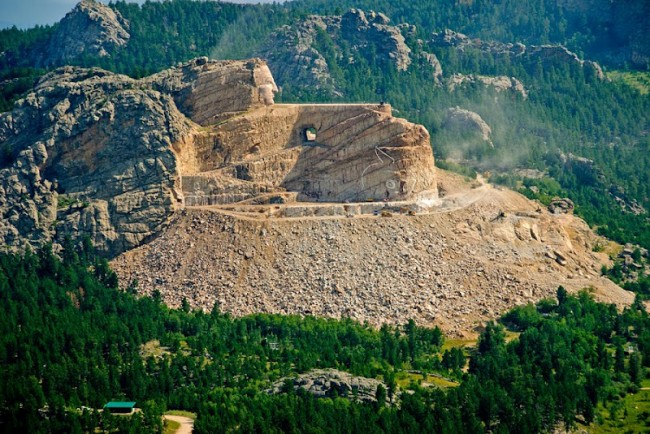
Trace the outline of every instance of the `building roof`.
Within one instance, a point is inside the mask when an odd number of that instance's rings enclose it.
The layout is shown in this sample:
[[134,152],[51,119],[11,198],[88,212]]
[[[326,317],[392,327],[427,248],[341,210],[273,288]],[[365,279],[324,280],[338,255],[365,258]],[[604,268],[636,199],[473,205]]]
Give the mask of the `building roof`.
[[106,409],[127,408],[131,408],[135,407],[136,402],[128,402],[112,401],[107,403],[104,407]]

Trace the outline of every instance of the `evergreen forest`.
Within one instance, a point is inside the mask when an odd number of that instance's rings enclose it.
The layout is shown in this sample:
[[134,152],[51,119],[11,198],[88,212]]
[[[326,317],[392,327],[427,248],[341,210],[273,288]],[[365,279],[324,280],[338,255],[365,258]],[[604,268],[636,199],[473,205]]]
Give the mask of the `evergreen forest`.
[[[650,364],[650,318],[640,302],[619,312],[614,305],[597,304],[586,290],[572,297],[560,286],[556,299],[519,307],[484,328],[475,347],[464,348],[446,344],[440,329],[417,327],[411,320],[399,327],[383,326],[380,331],[347,319],[338,320],[291,316],[261,315],[234,318],[214,307],[210,313],[191,310],[185,302],[177,311],[162,304],[159,296],[137,297],[137,281],[125,291],[117,290],[118,280],[104,259],[95,256],[88,242],[76,247],[68,241],[60,259],[47,247],[36,253],[0,255],[0,371],[0,431],[40,433],[123,432],[162,432],[161,414],[170,408],[196,412],[195,432],[260,432],[538,432],[590,423],[616,410],[627,393],[638,392]],[[360,403],[335,393],[322,399],[289,387],[284,393],[268,394],[270,383],[310,369],[330,367],[385,381],[386,389],[377,388],[378,402]],[[110,400],[136,401],[142,411],[130,417],[118,417],[96,411]],[[398,382],[411,372],[434,373],[448,379],[447,387],[432,387],[419,381]]]

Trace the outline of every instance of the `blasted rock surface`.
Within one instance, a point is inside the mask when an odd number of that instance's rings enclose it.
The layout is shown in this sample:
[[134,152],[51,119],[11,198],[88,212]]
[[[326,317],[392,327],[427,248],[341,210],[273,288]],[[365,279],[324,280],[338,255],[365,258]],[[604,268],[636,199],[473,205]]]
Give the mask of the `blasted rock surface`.
[[[260,194],[287,191],[298,192],[298,200],[334,202],[376,200],[403,200],[416,199],[422,194],[435,194],[435,167],[428,133],[424,127],[393,117],[389,105],[342,104],[308,105],[283,104],[260,108],[235,117],[223,124],[214,127],[205,137],[195,140],[195,162],[187,165],[197,167],[197,173],[185,173],[183,189],[187,205],[213,205],[251,199]],[[309,141],[306,134],[313,130],[313,140]]]

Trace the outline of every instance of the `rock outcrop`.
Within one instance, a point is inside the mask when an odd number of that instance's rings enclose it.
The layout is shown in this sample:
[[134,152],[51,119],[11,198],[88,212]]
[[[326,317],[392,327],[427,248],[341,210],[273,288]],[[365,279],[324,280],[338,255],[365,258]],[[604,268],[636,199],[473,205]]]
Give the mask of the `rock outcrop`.
[[521,43],[504,43],[496,41],[491,41],[479,39],[473,39],[464,34],[448,29],[438,32],[432,33],[429,43],[434,47],[453,48],[462,51],[469,49],[474,49],[482,51],[498,56],[524,57],[530,61],[540,61],[545,65],[563,63],[574,64],[584,68],[587,73],[593,75],[596,79],[601,80],[605,79],[604,73],[598,63],[588,60],[582,60],[577,55],[561,45],[535,45],[527,46]]
[[[352,9],[340,16],[321,16],[313,15],[291,26],[285,25],[275,31],[257,55],[267,60],[278,82],[297,87],[316,90],[332,96],[342,96],[331,73],[326,55],[335,55],[338,62],[354,63],[357,56],[366,56],[371,52],[375,52],[378,61],[402,71],[407,70],[412,62],[411,49],[406,43],[401,27],[389,25],[390,19],[384,14],[371,11],[367,12],[357,9]],[[347,45],[351,51],[353,57],[343,58],[344,54],[340,47],[341,43]],[[320,52],[324,46],[333,49],[331,53]]]
[[[294,390],[302,389],[318,398],[333,397],[344,397],[357,402],[372,403],[377,403],[377,389],[380,384],[387,391],[386,384],[376,379],[363,377],[354,376],[346,372],[334,369],[317,369],[301,374],[294,378],[284,378],[273,384],[272,388],[268,390],[268,394],[278,394],[284,392],[288,382]],[[390,405],[390,401],[386,398],[385,405]]]
[[574,202],[567,198],[563,198],[555,197],[548,206],[547,208],[551,213],[556,214],[569,214],[573,213],[575,207]]
[[59,22],[44,51],[36,63],[46,67],[63,65],[82,56],[104,57],[109,56],[114,50],[127,44],[130,37],[128,30],[129,24],[117,11],[95,0],[83,0]]
[[527,46],[518,42],[512,43],[475,39],[449,29],[432,33],[430,40],[415,39],[417,34],[415,27],[408,24],[392,26],[388,17],[381,13],[352,9],[340,16],[324,16],[312,15],[292,25],[286,25],[273,32],[257,55],[267,60],[280,86],[291,88],[291,94],[298,96],[308,92],[316,93],[322,97],[334,98],[344,96],[340,81],[341,65],[345,66],[360,62],[378,63],[404,72],[416,66],[419,73],[430,74],[434,86],[445,85],[452,91],[460,86],[479,85],[501,91],[513,92],[527,99],[528,91],[516,77],[454,74],[448,77],[443,77],[443,66],[433,52],[438,48],[451,48],[461,51],[473,49],[487,52],[495,56],[506,56],[520,58],[527,62],[541,62],[544,67],[569,63],[583,68],[586,76],[601,80],[606,79],[602,69],[596,62],[581,59],[562,45],[535,45]]
[[442,66],[438,58],[433,53],[422,52],[420,55],[423,60],[431,66],[432,70],[432,74],[434,79],[434,83],[436,84],[440,83],[443,75],[443,71]]
[[443,126],[447,129],[465,133],[474,134],[484,141],[492,145],[491,138],[490,138],[492,131],[489,125],[482,119],[480,115],[474,112],[457,107],[448,108]]
[[320,35],[319,32],[326,32],[330,29],[340,29],[340,17],[323,17],[314,15],[292,26],[285,25],[273,32],[261,50],[259,56],[267,60],[275,75],[281,82],[296,83],[303,87],[307,87],[315,90],[339,95],[336,84],[330,73],[328,63],[321,53],[314,46],[315,42]]
[[496,41],[489,41],[478,39],[472,39],[466,35],[449,29],[445,29],[441,31],[432,33],[429,42],[433,47],[452,47],[462,51],[468,48],[474,48],[497,55],[508,54],[514,56],[522,56],[526,51],[526,45],[519,43],[504,43]]
[[446,80],[447,88],[452,91],[459,87],[480,84],[480,85],[494,89],[498,92],[510,92],[518,94],[524,99],[528,98],[528,93],[523,84],[523,83],[514,77],[500,76],[494,76],[454,74]]
[[411,62],[410,54],[412,50],[405,44],[405,39],[399,27],[389,25],[390,19],[384,14],[371,11],[367,14],[360,10],[356,9],[352,9],[341,17],[341,26],[342,34],[352,40],[357,42],[357,49],[362,50],[368,49],[371,45],[382,49],[378,52],[397,67],[397,69],[403,71],[407,70]]
[[0,170],[0,207],[3,217],[0,221],[0,237],[6,246],[38,245],[66,235],[88,234],[97,246],[112,255],[136,246],[160,229],[178,203],[178,178],[172,145],[178,143],[189,133],[191,126],[177,109],[170,97],[140,86],[137,81],[101,70],[65,67],[45,76],[28,96],[16,103],[13,112],[0,114],[0,145],[14,156]]
[[0,168],[0,238],[7,247],[37,246],[62,237],[88,235],[98,248],[113,256],[139,245],[162,229],[176,209],[188,205],[208,205],[228,203],[280,194],[285,200],[340,201],[353,200],[404,200],[435,194],[434,162],[427,130],[420,126],[392,117],[390,105],[274,105],[273,95],[277,88],[266,64],[259,59],[218,62],[202,58],[140,80],[97,69],[63,67],[45,76],[31,93],[17,103],[12,112],[0,114],[0,148],[4,150]]

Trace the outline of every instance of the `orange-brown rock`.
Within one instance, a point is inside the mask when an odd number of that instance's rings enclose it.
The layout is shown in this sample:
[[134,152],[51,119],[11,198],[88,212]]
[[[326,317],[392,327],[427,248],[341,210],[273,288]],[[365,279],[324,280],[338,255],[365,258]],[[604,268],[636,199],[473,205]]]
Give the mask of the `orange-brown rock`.
[[299,200],[324,201],[403,200],[416,198],[424,194],[435,195],[435,169],[428,133],[424,127],[392,117],[390,105],[269,105],[249,111],[211,128],[203,135],[199,134],[194,142],[194,161],[188,160],[188,167],[195,167],[198,173],[184,170],[183,189],[187,205],[209,205],[250,199],[261,193],[288,191],[297,192]]

